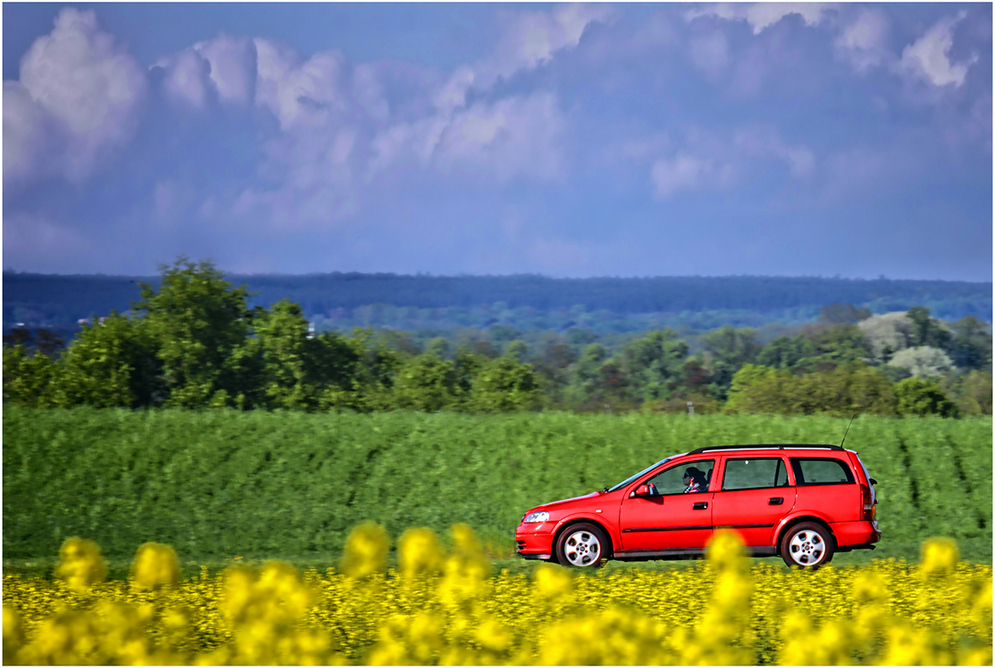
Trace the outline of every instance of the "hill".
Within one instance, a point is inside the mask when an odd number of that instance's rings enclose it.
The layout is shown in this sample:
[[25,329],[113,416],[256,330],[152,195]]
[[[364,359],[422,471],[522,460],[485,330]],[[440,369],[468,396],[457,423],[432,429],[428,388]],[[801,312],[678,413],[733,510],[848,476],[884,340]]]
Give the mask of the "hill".
[[[285,298],[300,304],[307,317],[321,329],[348,330],[356,326],[374,326],[405,330],[449,330],[465,327],[484,329],[498,322],[522,330],[564,330],[577,325],[598,332],[640,332],[667,326],[699,332],[725,325],[758,327],[775,322],[790,325],[814,321],[823,305],[847,302],[880,313],[926,305],[935,317],[951,321],[969,315],[992,322],[992,284],[948,281],[751,276],[557,279],[534,275],[453,277],[418,275],[332,273],[308,275],[228,275],[234,285],[246,284],[253,294],[252,303],[266,306]],[[139,295],[139,282],[158,284],[159,278],[93,275],[51,275],[5,272],[3,276],[3,315],[5,332],[19,322],[30,328],[46,327],[69,339],[77,332],[79,319],[127,311]]]

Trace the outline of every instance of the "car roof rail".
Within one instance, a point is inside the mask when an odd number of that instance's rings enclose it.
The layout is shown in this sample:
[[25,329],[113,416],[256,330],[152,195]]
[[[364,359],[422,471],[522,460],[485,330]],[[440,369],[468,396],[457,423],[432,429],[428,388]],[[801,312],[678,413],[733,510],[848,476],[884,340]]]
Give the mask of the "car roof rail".
[[823,450],[845,451],[842,447],[837,445],[821,444],[758,444],[754,445],[731,445],[711,446],[695,449],[687,454],[692,455],[715,451],[748,450],[775,450],[798,449]]

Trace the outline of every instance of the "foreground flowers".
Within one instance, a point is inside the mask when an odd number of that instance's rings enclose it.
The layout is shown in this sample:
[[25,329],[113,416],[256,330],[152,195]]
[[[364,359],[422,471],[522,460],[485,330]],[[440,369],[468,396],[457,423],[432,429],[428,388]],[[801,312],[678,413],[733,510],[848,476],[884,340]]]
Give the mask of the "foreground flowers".
[[956,546],[948,541],[926,542],[920,567],[890,560],[867,567],[788,572],[762,564],[751,567],[735,534],[719,532],[709,547],[708,562],[683,570],[579,574],[554,566],[539,566],[531,578],[503,572],[495,576],[471,529],[461,524],[453,527],[448,553],[437,536],[427,529],[411,529],[398,541],[398,570],[385,571],[389,537],[379,526],[365,524],[350,535],[342,571],[299,573],[289,565],[273,561],[257,569],[235,565],[220,576],[178,580],[176,556],[166,545],[142,546],[130,581],[101,582],[106,571],[96,545],[66,541],[56,581],[4,576],[4,662],[44,664],[417,664],[643,665],[652,664],[992,664],[992,568],[958,562]]

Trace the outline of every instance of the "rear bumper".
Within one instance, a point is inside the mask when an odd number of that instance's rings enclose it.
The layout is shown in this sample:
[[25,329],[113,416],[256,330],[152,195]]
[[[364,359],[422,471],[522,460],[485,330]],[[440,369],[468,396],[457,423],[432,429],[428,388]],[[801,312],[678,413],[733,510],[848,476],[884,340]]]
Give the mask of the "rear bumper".
[[830,525],[838,548],[860,549],[864,548],[873,549],[872,544],[880,540],[881,534],[876,521],[855,521],[834,523]]
[[546,522],[548,523],[538,523],[520,524],[516,531],[516,552],[525,559],[551,559],[553,551],[553,531],[556,523]]

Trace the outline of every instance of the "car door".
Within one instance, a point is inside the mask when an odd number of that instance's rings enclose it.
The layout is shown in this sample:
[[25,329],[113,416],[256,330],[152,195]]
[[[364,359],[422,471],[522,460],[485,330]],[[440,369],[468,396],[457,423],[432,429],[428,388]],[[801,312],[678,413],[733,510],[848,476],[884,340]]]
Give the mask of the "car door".
[[[650,484],[656,489],[657,495],[622,499],[620,510],[620,526],[623,550],[652,551],[703,548],[712,534],[711,507],[712,493],[708,491],[708,481],[714,465],[714,459],[699,459],[673,464],[649,475],[631,486],[629,490],[634,490],[641,484]],[[685,493],[686,486],[683,482],[684,473],[693,468],[698,470],[704,483],[699,492]]]
[[729,528],[738,532],[748,547],[774,547],[773,536],[777,523],[795,506],[796,490],[789,478],[788,462],[784,457],[766,455],[757,457],[745,456],[724,456],[721,479],[716,481],[719,487],[714,493],[712,519],[715,528]]

